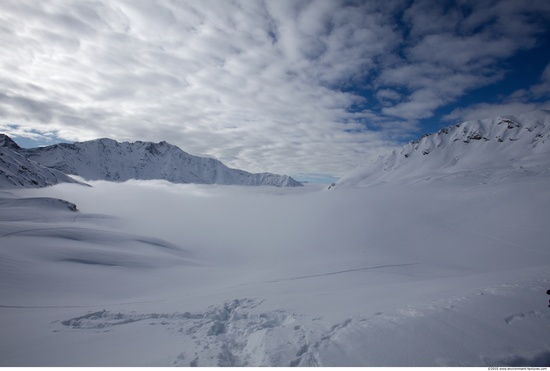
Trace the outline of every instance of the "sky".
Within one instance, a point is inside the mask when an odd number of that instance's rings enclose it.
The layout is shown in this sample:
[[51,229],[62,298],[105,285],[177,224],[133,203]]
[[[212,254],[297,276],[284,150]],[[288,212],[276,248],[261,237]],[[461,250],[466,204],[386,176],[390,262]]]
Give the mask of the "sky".
[[107,137],[120,141],[167,141],[194,155],[217,158],[228,166],[252,172],[270,172],[290,175],[300,180],[327,181],[340,177],[371,158],[384,154],[422,135],[457,122],[526,112],[538,109],[550,109],[550,2],[545,0],[382,1],[288,0],[176,0],[72,0],[1,0],[0,9],[0,129],[26,147]]

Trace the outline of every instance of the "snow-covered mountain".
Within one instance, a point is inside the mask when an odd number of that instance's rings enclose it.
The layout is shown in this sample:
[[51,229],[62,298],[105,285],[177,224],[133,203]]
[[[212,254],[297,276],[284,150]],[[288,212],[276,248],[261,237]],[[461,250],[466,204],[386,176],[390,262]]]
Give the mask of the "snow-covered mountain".
[[5,148],[16,151],[20,150],[21,148],[19,145],[8,136],[4,134],[0,134],[0,147]]
[[176,183],[222,184],[229,185],[265,185],[283,187],[293,187],[303,185],[290,177],[268,173],[255,174],[236,169],[231,169],[216,159],[193,156],[166,142],[155,143],[138,141],[133,143],[125,142],[121,143],[111,139],[98,139],[70,144],[63,143],[45,147],[19,150],[24,156],[48,167],[56,169],[64,173],[78,175],[89,180],[125,181],[131,179],[147,180],[152,179],[161,179]]
[[27,159],[17,151],[22,149],[10,138],[4,134],[0,134],[0,188],[35,188],[48,186],[64,182],[73,183],[79,183],[68,176],[57,170],[48,168],[34,161]]
[[367,186],[385,183],[415,183],[429,181],[468,182],[479,183],[496,182],[503,178],[522,176],[533,176],[550,173],[550,111],[539,110],[516,116],[505,116],[492,119],[468,121],[447,127],[434,134],[424,135],[420,140],[412,141],[403,147],[363,165],[339,180],[336,186]]

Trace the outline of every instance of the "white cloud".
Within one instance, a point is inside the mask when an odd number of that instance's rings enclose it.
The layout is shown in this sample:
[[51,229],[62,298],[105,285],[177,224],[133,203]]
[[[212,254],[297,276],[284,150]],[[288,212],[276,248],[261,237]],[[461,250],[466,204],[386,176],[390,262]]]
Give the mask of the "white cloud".
[[540,83],[531,87],[530,89],[530,93],[534,95],[536,97],[550,97],[550,64],[548,64],[542,74]]
[[401,94],[394,90],[388,89],[381,89],[376,92],[376,96],[379,100],[383,101],[384,100],[391,100],[393,101],[402,99],[401,98]]
[[550,101],[545,104],[514,102],[510,102],[508,103],[500,103],[496,104],[484,103],[477,104],[466,108],[455,109],[449,114],[444,117],[445,120],[453,120],[459,122],[471,120],[486,119],[492,118],[505,115],[516,115],[529,112],[538,109],[550,109]]
[[[87,2],[64,0],[29,2],[4,0],[0,4],[0,82],[3,86],[0,101],[3,128],[16,127],[19,133],[46,133],[68,140],[86,140],[104,136],[122,140],[166,140],[193,154],[213,156],[230,166],[252,171],[269,171],[288,174],[311,173],[342,175],[369,157],[392,148],[394,141],[417,129],[419,119],[432,116],[434,110],[457,99],[468,90],[493,82],[502,76],[494,62],[532,44],[540,25],[521,15],[548,8],[543,2],[519,8],[512,2],[465,2],[463,7],[443,7],[440,2],[415,1],[408,10],[404,1],[337,2],[328,0],[306,1],[196,1],[110,0]],[[357,84],[373,95],[373,102],[353,92]],[[401,18],[410,33],[398,28],[395,20]],[[457,10],[464,8],[474,10],[466,15]],[[501,26],[506,23],[514,32]]]
[[[397,38],[392,31],[388,17],[368,3],[346,8],[332,1],[310,2],[279,1],[266,3],[214,1],[196,2],[141,1],[109,1],[93,3],[53,1],[31,4],[11,2],[1,4],[4,29],[1,40],[7,46],[2,53],[3,66],[0,78],[7,83],[0,104],[5,119],[24,128],[50,132],[68,140],[83,140],[106,136],[121,140],[167,140],[194,154],[215,156],[229,165],[253,171],[270,171],[288,173],[322,173],[341,174],[352,168],[366,156],[390,145],[379,133],[360,130],[348,108],[362,98],[330,88],[350,79],[360,78],[374,67],[373,58],[392,49]],[[16,69],[15,73],[5,74],[10,67]],[[30,89],[28,84],[34,84],[38,89]],[[27,19],[22,28],[20,19]]]
[[491,118],[504,115],[517,115],[539,109],[550,109],[550,79],[550,63],[543,72],[538,83],[526,89],[521,89],[514,92],[495,103],[482,102],[468,107],[455,109],[450,113],[442,118],[445,120],[451,120],[460,121]]
[[410,28],[410,33],[404,47],[404,57],[389,64],[377,78],[378,85],[405,86],[411,91],[404,100],[382,110],[386,114],[407,119],[431,117],[436,109],[452,102],[470,90],[493,83],[504,77],[505,71],[498,66],[498,62],[534,45],[540,32],[545,28],[544,23],[550,21],[550,7],[547,2],[536,1],[525,4],[514,1],[463,1],[460,6],[450,6],[446,3],[432,0],[416,1],[405,12],[403,18]]

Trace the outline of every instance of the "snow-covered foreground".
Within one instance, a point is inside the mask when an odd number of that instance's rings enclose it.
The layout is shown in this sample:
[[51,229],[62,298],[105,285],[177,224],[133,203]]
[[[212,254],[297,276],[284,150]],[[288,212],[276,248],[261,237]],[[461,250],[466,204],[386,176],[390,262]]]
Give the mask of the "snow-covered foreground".
[[[445,182],[408,186],[386,185],[360,189],[342,188],[328,191],[312,186],[293,189],[182,185],[153,181],[131,181],[121,184],[94,181],[91,188],[68,184],[41,189],[0,192],[0,366],[239,366],[423,366],[550,365],[550,310],[546,290],[550,288],[550,176],[510,178],[481,185],[474,175],[456,186]],[[61,198],[77,205],[78,213],[69,204],[45,198]]]

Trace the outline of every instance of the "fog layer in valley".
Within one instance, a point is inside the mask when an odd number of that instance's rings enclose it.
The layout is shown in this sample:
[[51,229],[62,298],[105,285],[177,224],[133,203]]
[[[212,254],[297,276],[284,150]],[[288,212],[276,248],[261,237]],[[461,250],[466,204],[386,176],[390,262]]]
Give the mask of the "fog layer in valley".
[[[200,185],[177,185],[161,181],[91,182],[92,187],[67,184],[41,189],[2,192],[1,323],[7,334],[1,341],[0,361],[2,365],[280,365],[355,365],[438,366],[445,365],[536,364],[548,360],[548,314],[546,295],[550,262],[548,221],[550,217],[550,182],[547,176],[481,184],[472,178],[470,183],[453,186],[446,184],[327,189],[313,185],[295,189]],[[71,211],[66,204],[49,201],[43,197],[60,198],[76,204],[79,212]]]

